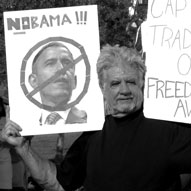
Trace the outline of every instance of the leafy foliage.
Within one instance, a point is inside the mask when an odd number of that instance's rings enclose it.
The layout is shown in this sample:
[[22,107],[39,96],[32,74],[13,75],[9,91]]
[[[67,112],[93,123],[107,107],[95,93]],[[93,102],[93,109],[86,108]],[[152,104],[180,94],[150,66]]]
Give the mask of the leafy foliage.
[[112,45],[117,44],[121,45],[125,45],[129,46],[129,40],[125,28],[126,30],[126,26],[129,20],[128,13],[128,7],[121,1],[118,2],[114,0],[112,1],[102,1],[98,8],[99,10],[100,39],[100,42],[101,46],[108,43]]

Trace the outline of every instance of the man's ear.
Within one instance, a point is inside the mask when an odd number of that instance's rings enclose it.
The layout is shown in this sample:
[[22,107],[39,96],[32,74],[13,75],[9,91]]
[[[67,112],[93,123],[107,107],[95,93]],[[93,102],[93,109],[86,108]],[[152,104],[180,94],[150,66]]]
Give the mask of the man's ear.
[[99,83],[99,86],[103,95],[104,97],[105,95],[105,88],[103,83]]
[[30,74],[28,79],[29,83],[31,86],[31,87],[36,88],[38,86],[38,82],[37,79],[36,74]]

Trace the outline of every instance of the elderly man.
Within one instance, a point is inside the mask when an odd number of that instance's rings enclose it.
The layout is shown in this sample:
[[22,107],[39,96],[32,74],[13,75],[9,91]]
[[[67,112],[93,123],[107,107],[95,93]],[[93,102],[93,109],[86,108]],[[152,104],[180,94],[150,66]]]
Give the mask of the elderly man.
[[74,190],[82,186],[88,191],[125,191],[130,190],[151,191],[159,191],[168,189],[174,180],[180,173],[191,172],[191,129],[179,125],[175,123],[145,118],[142,111],[143,97],[144,80],[146,69],[143,61],[141,57],[134,49],[130,49],[123,47],[117,47],[105,46],[102,50],[97,63],[97,69],[100,87],[106,103],[108,114],[105,118],[105,122],[102,131],[84,133],[79,137],[71,147],[61,165],[56,167],[53,163],[40,159],[30,148],[20,135],[21,128],[13,122],[8,120],[3,132],[4,140],[15,146],[17,150],[29,168],[34,178],[48,190]]

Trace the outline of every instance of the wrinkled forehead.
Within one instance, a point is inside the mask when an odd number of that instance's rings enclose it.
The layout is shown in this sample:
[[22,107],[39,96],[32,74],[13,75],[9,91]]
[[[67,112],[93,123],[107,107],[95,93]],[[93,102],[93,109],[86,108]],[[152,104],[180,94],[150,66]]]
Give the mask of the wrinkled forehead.
[[138,69],[137,71],[134,67],[130,66],[132,65],[126,65],[120,64],[118,65],[110,67],[108,70],[105,70],[105,77],[108,78],[131,78],[138,79],[139,75]]

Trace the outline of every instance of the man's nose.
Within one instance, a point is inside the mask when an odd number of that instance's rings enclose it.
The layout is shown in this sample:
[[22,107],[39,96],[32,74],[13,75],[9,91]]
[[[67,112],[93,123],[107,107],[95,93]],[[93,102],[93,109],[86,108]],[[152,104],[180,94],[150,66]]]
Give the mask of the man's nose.
[[123,81],[120,86],[120,93],[123,94],[128,94],[130,91],[128,83],[127,83],[124,81]]
[[59,60],[57,60],[57,70],[60,70],[64,68],[63,63]]

